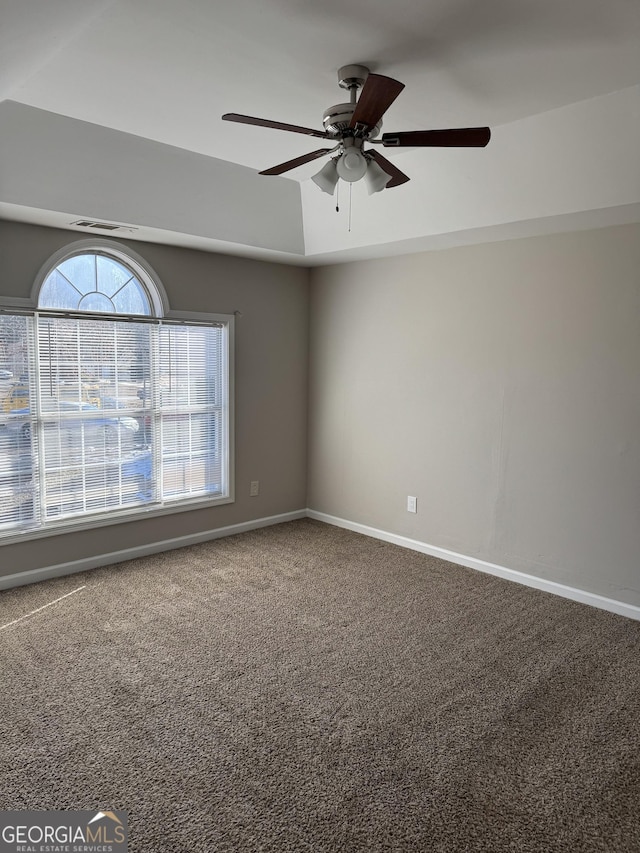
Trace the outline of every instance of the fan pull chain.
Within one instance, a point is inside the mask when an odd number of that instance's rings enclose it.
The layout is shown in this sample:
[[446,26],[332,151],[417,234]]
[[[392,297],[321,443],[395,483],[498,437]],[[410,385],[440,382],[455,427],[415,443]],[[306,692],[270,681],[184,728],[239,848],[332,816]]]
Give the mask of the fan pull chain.
[[336,213],[339,213],[339,193],[340,181],[338,181],[336,185]]
[[351,225],[352,203],[352,187],[353,185],[350,181],[349,186],[349,204],[348,227],[348,232],[351,233]]

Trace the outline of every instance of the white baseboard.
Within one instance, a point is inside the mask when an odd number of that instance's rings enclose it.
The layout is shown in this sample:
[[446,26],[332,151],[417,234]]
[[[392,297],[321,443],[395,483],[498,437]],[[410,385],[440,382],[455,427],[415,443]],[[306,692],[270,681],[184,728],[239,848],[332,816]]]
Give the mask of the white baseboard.
[[297,511],[266,517],[198,533],[147,544],[79,560],[13,574],[0,577],[0,590],[38,582],[56,577],[64,576],[153,554],[238,534],[272,525],[307,517],[305,508]]
[[454,563],[602,609],[640,621],[640,607],[627,603],[515,570],[389,532],[309,509],[302,509],[295,511],[248,521],[211,530],[147,544],[79,560],[13,574],[0,577],[0,590],[39,582],[133,559],[242,533],[257,529],[307,517],[385,541]]
[[439,558],[460,565],[487,573],[531,587],[640,621],[640,607],[614,599],[528,574],[412,539],[313,510],[307,509],[307,517],[356,532]]

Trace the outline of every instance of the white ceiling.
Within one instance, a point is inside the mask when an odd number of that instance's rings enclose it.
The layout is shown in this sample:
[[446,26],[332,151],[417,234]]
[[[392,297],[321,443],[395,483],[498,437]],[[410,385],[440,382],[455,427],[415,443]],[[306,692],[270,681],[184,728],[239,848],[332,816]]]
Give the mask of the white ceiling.
[[[361,230],[354,237],[335,216],[333,201],[308,182],[323,161],[291,171],[286,177],[301,182],[301,210],[307,247],[297,260],[310,264],[323,257],[375,255],[387,239],[379,227],[368,228],[372,217],[393,216],[389,246],[421,237],[582,211],[594,200],[574,204],[566,199],[530,215],[526,209],[486,211],[490,198],[474,199],[474,184],[488,169],[494,182],[501,183],[500,163],[515,156],[501,144],[534,144],[528,133],[552,132],[554,114],[564,126],[569,105],[592,100],[591,120],[608,111],[608,94],[630,89],[633,98],[618,107],[628,111],[640,82],[640,2],[636,0],[376,0],[237,0],[215,3],[199,0],[0,0],[0,100],[9,100],[253,169],[264,169],[322,145],[301,135],[220,121],[221,113],[233,111],[321,129],[323,109],[347,98],[337,84],[336,69],[355,61],[407,84],[385,117],[385,131],[489,124],[494,134],[487,152],[410,150],[384,153],[412,177],[411,183],[369,198],[354,191],[353,212]],[[432,198],[448,202],[443,227],[422,219],[420,203],[426,183]],[[188,233],[144,231],[152,222],[135,221],[142,238],[185,243]],[[68,225],[67,210],[57,211],[50,206],[31,219]],[[595,208],[638,203],[636,190],[627,197],[595,202]],[[26,204],[2,207],[3,214],[29,219]],[[205,247],[220,249],[218,234],[195,234]],[[265,193],[284,178],[262,178]],[[78,216],[97,216],[100,211],[87,209],[88,200]],[[448,196],[453,185],[460,217]],[[507,170],[522,168],[522,163],[507,163]],[[469,217],[470,205],[484,216]]]

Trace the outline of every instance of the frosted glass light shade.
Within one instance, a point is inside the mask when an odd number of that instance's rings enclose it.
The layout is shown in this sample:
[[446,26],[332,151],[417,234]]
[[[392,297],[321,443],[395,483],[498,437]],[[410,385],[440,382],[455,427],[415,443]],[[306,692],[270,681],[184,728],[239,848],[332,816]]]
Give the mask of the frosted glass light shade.
[[335,159],[330,159],[320,171],[310,179],[324,192],[333,195],[337,183],[339,179]]
[[372,160],[368,165],[367,171],[365,175],[365,182],[369,195],[380,191],[386,187],[391,178],[391,176],[382,169],[378,163]]
[[339,177],[348,182],[354,182],[359,180],[366,174],[367,168],[367,161],[363,154],[358,150],[353,148],[346,151],[337,161],[337,170]]

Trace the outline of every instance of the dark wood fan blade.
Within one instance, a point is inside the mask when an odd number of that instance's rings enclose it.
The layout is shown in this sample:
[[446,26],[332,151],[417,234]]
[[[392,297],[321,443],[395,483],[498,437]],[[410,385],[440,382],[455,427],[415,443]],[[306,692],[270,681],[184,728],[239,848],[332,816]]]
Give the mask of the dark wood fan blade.
[[334,138],[325,131],[317,131],[313,129],[295,125],[233,113],[227,113],[222,116],[222,120],[230,121],[282,130],[308,135],[320,138]]
[[367,154],[371,156],[384,171],[391,176],[391,180],[386,184],[386,188],[392,188],[400,185],[410,180],[410,178],[400,170],[390,161],[382,155],[377,150],[368,150]]
[[416,131],[393,133],[384,133],[381,138],[382,144],[386,147],[432,146],[437,147],[483,147],[487,145],[491,135],[490,128],[486,127],[464,128]]
[[359,124],[371,128],[375,127],[386,111],[404,88],[404,84],[383,75],[369,74],[360,95],[350,123],[350,128],[355,128]]
[[318,158],[330,152],[335,149],[329,148],[323,148],[290,160],[266,170],[259,172],[262,175],[279,175],[289,170]]

